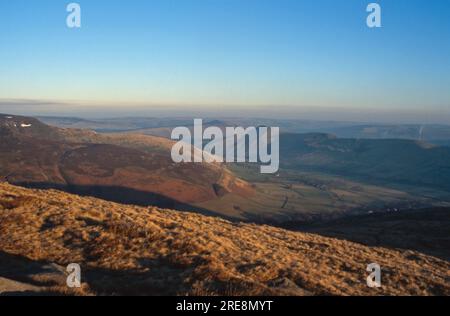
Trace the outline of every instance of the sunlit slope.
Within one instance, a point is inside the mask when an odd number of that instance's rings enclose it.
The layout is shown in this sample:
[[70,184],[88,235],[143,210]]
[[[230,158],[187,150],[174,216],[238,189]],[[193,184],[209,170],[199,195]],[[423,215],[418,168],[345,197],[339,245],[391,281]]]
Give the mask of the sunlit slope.
[[[5,259],[0,264],[1,276],[13,280],[20,278],[12,272],[7,271],[17,265],[8,265],[8,260],[25,260],[43,265],[47,262],[63,267],[70,263],[78,263],[82,266],[85,285],[80,294],[225,294],[248,295],[258,294],[293,295],[325,294],[342,295],[427,295],[450,294],[449,275],[450,263],[418,252],[366,246],[359,244],[312,234],[293,232],[268,226],[233,223],[213,217],[154,208],[121,205],[93,198],[87,198],[56,191],[38,191],[0,184],[0,252]],[[366,284],[366,266],[373,262],[381,264],[383,273],[383,287],[378,289],[368,288]],[[52,291],[68,292],[66,286],[53,284]]]

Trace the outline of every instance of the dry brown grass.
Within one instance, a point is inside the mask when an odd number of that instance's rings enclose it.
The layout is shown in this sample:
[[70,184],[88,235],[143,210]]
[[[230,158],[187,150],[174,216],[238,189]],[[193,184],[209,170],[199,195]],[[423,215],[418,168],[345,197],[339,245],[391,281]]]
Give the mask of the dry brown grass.
[[[29,190],[5,184],[0,184],[0,252],[22,256],[28,260],[52,262],[62,266],[75,262],[82,266],[84,286],[83,291],[75,292],[65,288],[61,283],[52,289],[63,295],[88,295],[93,294],[118,295],[125,294],[148,295],[177,294],[200,295],[259,295],[450,295],[450,262],[416,252],[364,246],[356,243],[310,234],[293,232],[268,226],[233,223],[221,219],[194,214],[160,209],[121,205],[93,198],[85,198],[56,191]],[[371,289],[366,286],[366,265],[373,262],[381,264],[383,274],[383,288]],[[7,272],[2,272],[0,276],[8,277]]]

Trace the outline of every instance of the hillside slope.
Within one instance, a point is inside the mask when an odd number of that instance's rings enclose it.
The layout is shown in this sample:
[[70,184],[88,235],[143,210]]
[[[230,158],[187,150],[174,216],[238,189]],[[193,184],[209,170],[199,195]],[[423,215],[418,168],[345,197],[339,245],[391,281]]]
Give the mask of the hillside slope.
[[[313,234],[293,232],[268,226],[232,223],[221,219],[194,214],[161,209],[122,205],[93,198],[87,198],[51,190],[30,190],[3,183],[0,188],[0,276],[14,282],[27,282],[40,285],[43,291],[67,294],[136,294],[141,295],[210,294],[247,295],[261,294],[290,295],[450,295],[450,262],[411,251],[371,247],[346,241],[323,237]],[[70,263],[78,263],[82,266],[84,287],[79,291],[73,292],[57,281],[58,277],[51,278],[26,271],[34,264],[42,271],[48,263],[63,267]],[[381,264],[383,288],[373,289],[366,287],[366,266],[373,262]],[[3,289],[3,294],[8,294],[8,290]]]
[[300,231],[319,234],[325,236],[353,241],[366,245],[415,250],[419,252],[450,261],[450,208],[416,209],[400,210],[351,216],[333,220],[329,220],[306,224],[293,222],[282,225],[282,227]]
[[284,157],[281,162],[283,167],[304,170],[310,170],[362,180],[369,183],[397,184],[420,186],[448,191],[450,190],[450,148],[437,146],[424,142],[401,139],[340,139],[332,135],[322,134],[282,134],[280,140],[280,157]]
[[202,212],[194,204],[215,199],[222,194],[234,192],[246,196],[252,193],[251,186],[237,178],[221,164],[175,164],[170,156],[171,141],[156,137],[140,135],[126,135],[122,134],[106,135],[98,134],[92,131],[71,129],[63,129],[48,126],[33,118],[17,116],[0,115],[0,178],[11,183],[28,187],[61,189],[73,193],[97,197],[117,202],[144,205],[155,205],[186,210],[196,209]]

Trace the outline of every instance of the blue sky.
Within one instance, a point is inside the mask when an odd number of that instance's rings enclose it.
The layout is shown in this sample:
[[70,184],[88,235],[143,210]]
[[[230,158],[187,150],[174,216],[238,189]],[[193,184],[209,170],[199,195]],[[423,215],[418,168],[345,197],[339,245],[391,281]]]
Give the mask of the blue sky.
[[377,1],[382,7],[382,29],[370,29],[365,25],[367,0],[241,0],[79,0],[82,10],[82,29],[66,28],[66,5],[72,1],[52,0],[0,0],[0,99],[24,99],[66,101],[117,106],[125,104],[207,106],[274,106],[351,108],[364,110],[389,109],[441,111],[450,109],[450,0],[393,0]]

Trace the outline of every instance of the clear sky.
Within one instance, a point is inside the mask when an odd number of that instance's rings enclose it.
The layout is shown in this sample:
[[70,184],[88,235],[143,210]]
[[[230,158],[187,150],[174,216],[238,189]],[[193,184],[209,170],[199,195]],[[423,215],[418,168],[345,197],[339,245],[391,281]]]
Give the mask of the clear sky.
[[[351,108],[364,110],[389,109],[441,111],[450,109],[450,1],[444,0],[177,0],[79,0],[82,10],[82,29],[69,29],[66,25],[66,5],[72,1],[54,0],[0,0],[0,99],[53,100],[117,106],[125,104],[207,106],[274,106]],[[382,7],[382,29],[369,29],[366,25],[366,5],[377,1]]]

